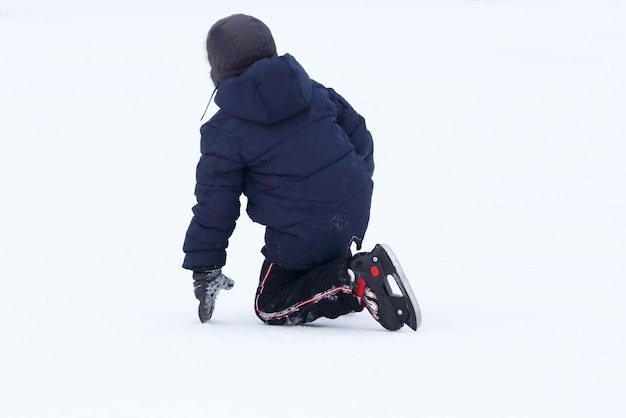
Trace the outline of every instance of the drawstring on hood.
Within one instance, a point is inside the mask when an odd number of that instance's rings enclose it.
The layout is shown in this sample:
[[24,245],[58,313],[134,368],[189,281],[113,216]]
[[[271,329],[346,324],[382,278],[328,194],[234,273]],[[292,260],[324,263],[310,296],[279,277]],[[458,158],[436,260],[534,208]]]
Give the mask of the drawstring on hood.
[[200,120],[201,122],[204,118],[207,112],[209,106],[218,89],[218,87],[216,86],[213,91],[208,102],[202,115]]

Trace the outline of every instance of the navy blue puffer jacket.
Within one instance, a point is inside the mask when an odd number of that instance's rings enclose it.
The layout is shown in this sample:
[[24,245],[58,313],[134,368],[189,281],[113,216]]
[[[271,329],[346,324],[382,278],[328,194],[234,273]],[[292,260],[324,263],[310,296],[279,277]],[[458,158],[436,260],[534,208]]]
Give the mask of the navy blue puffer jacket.
[[372,139],[363,118],[336,92],[310,79],[298,62],[288,55],[258,60],[240,76],[227,78],[220,84],[215,100],[220,109],[201,129],[201,157],[197,167],[196,204],[193,209],[194,215],[186,235],[183,249],[186,254],[183,267],[191,270],[212,267],[221,267],[225,264],[228,242],[240,213],[240,196],[243,192],[247,198],[247,212],[252,220],[266,226],[265,243],[261,253],[270,261],[289,269],[309,269],[346,254],[352,241],[361,241],[368,225],[373,184],[371,177],[374,169]]

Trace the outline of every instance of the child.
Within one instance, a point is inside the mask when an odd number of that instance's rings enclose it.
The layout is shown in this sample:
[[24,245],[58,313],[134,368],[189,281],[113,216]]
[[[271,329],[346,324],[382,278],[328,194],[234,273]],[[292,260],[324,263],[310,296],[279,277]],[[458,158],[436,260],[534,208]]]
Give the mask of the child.
[[[217,21],[208,32],[207,49],[212,79],[216,87],[215,103],[221,108],[201,129],[201,157],[197,167],[196,203],[184,243],[185,258],[183,267],[193,271],[195,297],[199,300],[199,318],[204,323],[211,318],[219,289],[232,289],[234,282],[220,272],[226,261],[226,249],[240,211],[240,194],[247,196],[247,212],[252,220],[266,226],[263,264],[255,300],[255,312],[263,322],[274,325],[305,324],[322,317],[333,318],[366,308],[383,327],[394,331],[406,324],[416,331],[421,321],[419,308],[398,262],[388,247],[377,245],[372,252],[351,256],[350,247],[354,242],[359,250],[368,225],[373,184],[373,142],[363,118],[336,92],[310,79],[301,65],[289,54],[278,56],[271,32],[263,22],[251,16],[236,14]],[[387,277],[395,279],[400,291],[393,294]]]

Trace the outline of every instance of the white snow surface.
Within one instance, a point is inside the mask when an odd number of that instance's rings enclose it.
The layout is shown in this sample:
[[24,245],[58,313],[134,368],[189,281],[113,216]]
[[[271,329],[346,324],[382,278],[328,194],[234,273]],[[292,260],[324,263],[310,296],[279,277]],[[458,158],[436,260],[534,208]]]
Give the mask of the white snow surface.
[[[626,385],[626,1],[530,0],[353,1],[151,0],[68,1],[3,0],[0,8],[0,417],[44,417],[454,417],[626,417]],[[366,312],[300,327],[266,327],[254,316],[253,301],[260,267],[263,230],[242,214],[230,244],[225,272],[237,281],[234,289],[220,294],[212,321],[199,324],[190,273],[182,269],[182,241],[190,219],[199,147],[199,119],[212,90],[204,47],[206,33],[213,22],[236,11],[255,15],[271,26],[280,54],[291,53],[304,65],[310,76],[343,94],[366,119],[376,145],[375,195],[365,248],[381,242],[391,245],[410,278],[424,317],[419,331],[386,332]]]

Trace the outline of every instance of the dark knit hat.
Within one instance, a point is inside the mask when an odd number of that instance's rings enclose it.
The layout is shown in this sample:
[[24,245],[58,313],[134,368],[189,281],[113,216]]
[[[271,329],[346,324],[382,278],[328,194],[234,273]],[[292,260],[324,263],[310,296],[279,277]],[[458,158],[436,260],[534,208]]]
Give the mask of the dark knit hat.
[[219,20],[211,27],[207,37],[207,47],[208,59],[211,66],[211,76],[216,86],[227,77],[241,75],[257,60],[264,58],[277,56],[275,43],[269,28],[261,21],[254,17],[242,14],[235,14]]

